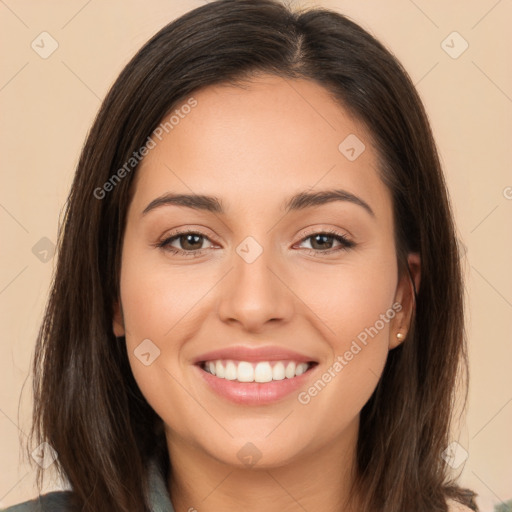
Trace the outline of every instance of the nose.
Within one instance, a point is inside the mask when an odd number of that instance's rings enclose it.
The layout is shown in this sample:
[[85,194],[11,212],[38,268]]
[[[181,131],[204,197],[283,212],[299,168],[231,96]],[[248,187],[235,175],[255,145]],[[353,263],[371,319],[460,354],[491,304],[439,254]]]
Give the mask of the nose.
[[218,313],[223,322],[240,324],[246,331],[261,332],[270,322],[282,324],[289,322],[293,314],[293,293],[286,284],[287,278],[281,270],[283,266],[278,264],[272,256],[271,251],[265,249],[254,261],[246,260],[237,253],[233,254],[233,268],[221,283],[219,308]]

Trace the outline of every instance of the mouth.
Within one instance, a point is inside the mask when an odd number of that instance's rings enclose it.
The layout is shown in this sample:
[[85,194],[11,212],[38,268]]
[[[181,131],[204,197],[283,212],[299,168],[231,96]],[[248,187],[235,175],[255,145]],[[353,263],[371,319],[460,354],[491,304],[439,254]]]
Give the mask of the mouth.
[[285,400],[290,400],[299,389],[310,384],[315,378],[320,362],[312,359],[311,355],[291,350],[279,345],[269,345],[254,347],[247,345],[233,345],[198,355],[191,363],[199,380],[206,385],[206,389],[221,398],[236,404],[246,406],[259,406],[275,404]]
[[257,383],[261,384],[276,381],[282,381],[286,379],[294,379],[313,369],[318,363],[314,361],[307,362],[291,360],[265,361],[250,361],[223,359],[215,359],[217,360],[200,361],[197,364],[203,371],[219,379],[244,383]]

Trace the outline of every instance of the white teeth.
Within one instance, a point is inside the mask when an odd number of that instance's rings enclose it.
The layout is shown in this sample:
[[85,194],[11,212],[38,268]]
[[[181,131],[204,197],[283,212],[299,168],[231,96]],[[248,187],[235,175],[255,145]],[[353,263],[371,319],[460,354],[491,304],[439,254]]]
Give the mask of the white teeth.
[[221,378],[225,378],[225,372],[224,367],[220,361],[217,361],[215,367],[215,374],[216,376]]
[[298,376],[302,374],[306,371],[308,366],[307,365],[306,363],[302,363],[298,365],[297,365],[295,373],[296,376]]
[[261,383],[268,382],[272,380],[273,376],[272,368],[268,362],[259,362],[256,366],[254,373],[254,380]]
[[254,382],[254,370],[251,364],[243,361],[238,364],[237,373],[237,380],[241,382]]
[[286,378],[293,378],[295,375],[296,366],[295,363],[291,362],[286,366],[285,373]]
[[273,380],[278,381],[286,378],[290,379],[301,375],[307,371],[310,365],[307,363],[298,363],[291,361],[284,361],[273,362],[263,361],[252,363],[244,361],[220,360],[215,361],[209,361],[204,364],[203,369],[215,376],[229,380],[236,380],[240,382],[252,382],[265,383]]
[[230,380],[236,380],[237,376],[237,368],[235,364],[231,361],[230,361],[226,364],[225,373],[225,379]]
[[272,369],[272,380],[283,380],[285,377],[285,368],[283,363],[281,362],[277,362]]

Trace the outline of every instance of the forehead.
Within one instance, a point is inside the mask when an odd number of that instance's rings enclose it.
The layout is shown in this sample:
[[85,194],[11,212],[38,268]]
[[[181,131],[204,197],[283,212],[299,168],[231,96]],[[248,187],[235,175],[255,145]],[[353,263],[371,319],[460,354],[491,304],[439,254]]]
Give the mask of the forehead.
[[[292,80],[267,74],[243,83],[241,87],[225,84],[205,87],[191,95],[196,102],[194,107],[183,109],[189,98],[180,103],[164,118],[163,123],[175,112],[173,125],[168,125],[160,139],[153,137],[157,144],[146,156],[137,170],[134,201],[141,212],[147,202],[166,191],[214,195],[226,200],[226,211],[232,206],[268,209],[271,202],[281,207],[284,197],[305,189],[343,188],[375,203],[390,203],[387,191],[379,176],[376,153],[369,134],[364,125],[352,116],[324,87],[311,80]],[[389,208],[389,204],[381,204],[381,208]]]

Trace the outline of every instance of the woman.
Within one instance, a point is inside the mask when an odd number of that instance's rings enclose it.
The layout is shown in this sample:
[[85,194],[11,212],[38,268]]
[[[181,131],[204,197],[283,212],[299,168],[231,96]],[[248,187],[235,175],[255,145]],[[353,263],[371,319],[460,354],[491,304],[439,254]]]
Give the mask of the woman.
[[33,439],[54,454],[56,466],[73,490],[52,493],[8,510],[37,510],[38,502],[50,510],[168,511],[297,510],[406,512],[476,510],[474,495],[451,480],[446,463],[452,401],[458,371],[467,365],[463,325],[463,288],[453,220],[446,188],[425,110],[407,74],[391,53],[360,27],[341,15],[321,8],[295,12],[273,0],[217,0],[183,15],[156,34],[126,66],[104,101],[83,149],[60,232],[58,265],[34,360],[35,396]]

